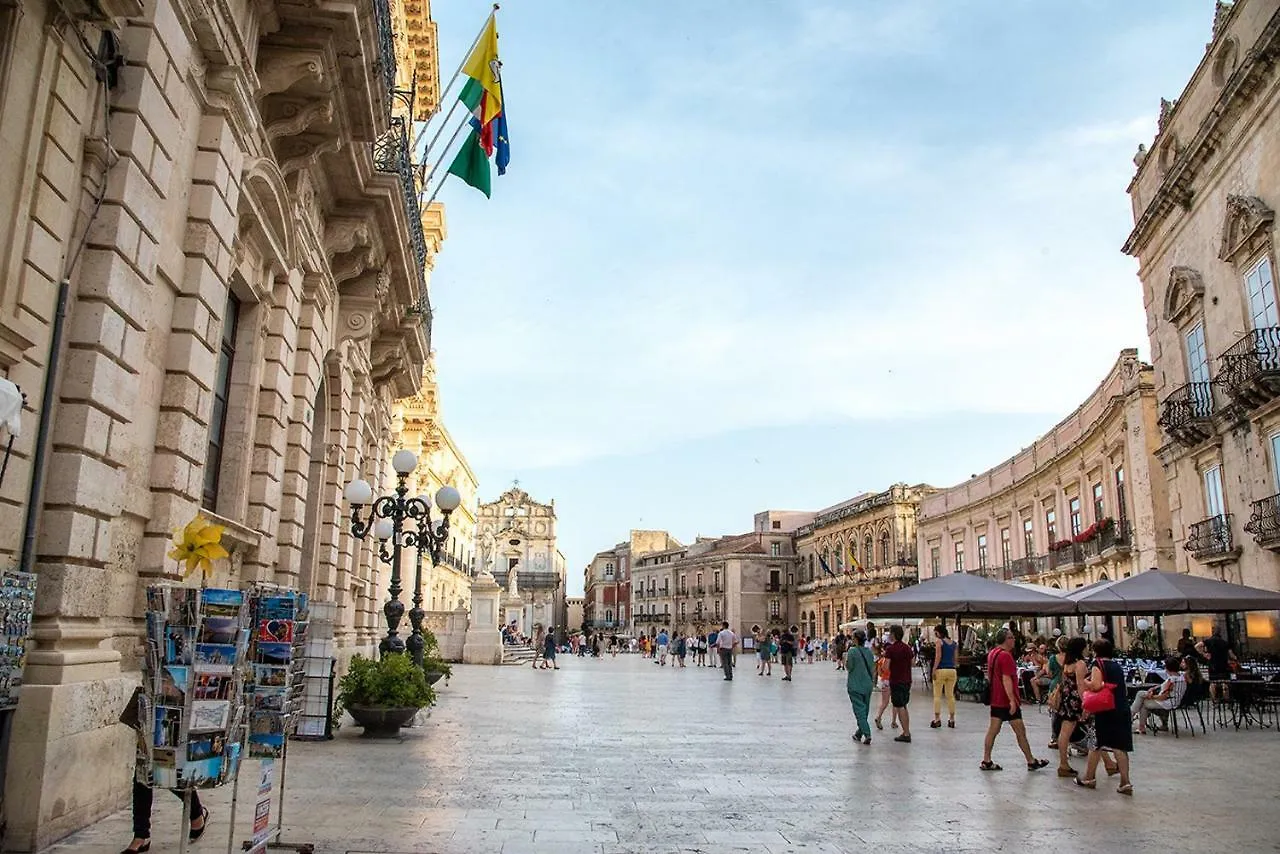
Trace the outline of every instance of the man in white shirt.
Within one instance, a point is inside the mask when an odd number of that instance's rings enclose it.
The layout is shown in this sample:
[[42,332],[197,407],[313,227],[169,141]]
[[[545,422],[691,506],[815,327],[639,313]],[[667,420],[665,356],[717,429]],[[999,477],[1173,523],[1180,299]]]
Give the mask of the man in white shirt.
[[734,664],[734,648],[738,640],[737,636],[729,627],[729,623],[725,620],[717,636],[716,643],[719,653],[725,681],[732,681]]
[[1146,734],[1146,721],[1150,712],[1158,710],[1163,711],[1170,711],[1177,708],[1183,697],[1186,686],[1185,678],[1181,672],[1181,661],[1175,657],[1170,657],[1166,662],[1166,679],[1156,691],[1142,690],[1138,692],[1131,706],[1131,716],[1136,717],[1140,734]]

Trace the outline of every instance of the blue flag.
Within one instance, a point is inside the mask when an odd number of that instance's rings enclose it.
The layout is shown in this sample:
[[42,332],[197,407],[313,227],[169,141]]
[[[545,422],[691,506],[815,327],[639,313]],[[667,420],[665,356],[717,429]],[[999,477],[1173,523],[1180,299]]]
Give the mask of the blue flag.
[[504,175],[510,160],[510,150],[505,105],[503,111],[496,119],[495,145],[496,151],[496,163],[498,175]]
[[835,575],[830,568],[827,563],[823,555],[819,555],[819,562],[821,567],[825,573],[829,576],[835,577]]

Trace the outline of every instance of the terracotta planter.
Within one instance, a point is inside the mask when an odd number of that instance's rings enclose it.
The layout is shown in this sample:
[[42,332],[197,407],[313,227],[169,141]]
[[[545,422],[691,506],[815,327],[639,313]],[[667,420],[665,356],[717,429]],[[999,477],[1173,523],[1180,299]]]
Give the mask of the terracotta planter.
[[415,707],[401,708],[371,707],[351,707],[347,709],[358,726],[364,728],[363,737],[370,738],[392,738],[397,736],[401,728],[411,722],[419,709]]

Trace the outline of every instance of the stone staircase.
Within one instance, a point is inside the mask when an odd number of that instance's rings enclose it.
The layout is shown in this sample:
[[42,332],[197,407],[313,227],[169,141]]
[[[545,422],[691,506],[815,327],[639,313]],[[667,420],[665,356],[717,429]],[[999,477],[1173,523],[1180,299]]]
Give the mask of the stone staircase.
[[504,644],[503,648],[502,665],[512,665],[517,666],[521,665],[530,666],[536,657],[535,651],[532,647],[516,646]]

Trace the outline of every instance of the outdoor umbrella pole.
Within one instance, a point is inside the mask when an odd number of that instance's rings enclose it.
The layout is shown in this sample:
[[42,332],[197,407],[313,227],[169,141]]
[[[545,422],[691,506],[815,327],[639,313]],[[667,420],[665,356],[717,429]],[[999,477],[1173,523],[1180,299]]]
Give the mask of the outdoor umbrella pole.
[[1157,635],[1157,644],[1159,653],[1162,657],[1165,650],[1163,638],[1163,615],[1157,614],[1155,617],[1155,624]]

